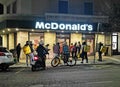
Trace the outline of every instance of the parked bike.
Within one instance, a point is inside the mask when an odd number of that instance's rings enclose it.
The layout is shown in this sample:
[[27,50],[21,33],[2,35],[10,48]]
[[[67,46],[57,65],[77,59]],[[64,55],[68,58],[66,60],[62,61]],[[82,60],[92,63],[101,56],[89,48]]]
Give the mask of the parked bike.
[[[54,67],[59,66],[57,65],[61,64],[61,60],[64,60],[65,55],[59,55],[61,56],[57,55],[52,59],[51,64],[51,66]],[[76,65],[76,58],[69,57],[67,61],[67,64],[68,66],[72,66]]]

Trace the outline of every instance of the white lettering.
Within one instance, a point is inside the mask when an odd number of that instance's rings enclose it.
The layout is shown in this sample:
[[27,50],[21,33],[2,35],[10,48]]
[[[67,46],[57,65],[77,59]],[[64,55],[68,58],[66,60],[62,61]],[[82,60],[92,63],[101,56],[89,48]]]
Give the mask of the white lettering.
[[65,28],[65,24],[59,24],[59,29],[64,30]]
[[58,23],[51,23],[51,29],[58,29]]
[[71,30],[72,28],[71,29],[71,24],[66,24],[66,30]]
[[44,22],[36,22],[36,24],[35,28],[44,29]]
[[78,29],[76,24],[73,24],[72,26],[72,30],[77,30]]
[[93,30],[93,26],[92,25],[88,25],[88,31],[92,31]]
[[47,23],[41,22],[36,22],[35,28],[40,29],[49,29],[58,30],[56,29],[65,30],[70,30],[77,31],[75,30],[87,31],[85,30],[92,31],[93,30],[93,26],[89,24],[62,24],[64,23],[59,24],[56,22]]
[[85,25],[81,25],[80,29],[81,27],[81,30],[86,30],[86,29]]
[[48,23],[46,23],[45,26],[46,29],[50,29],[50,24]]

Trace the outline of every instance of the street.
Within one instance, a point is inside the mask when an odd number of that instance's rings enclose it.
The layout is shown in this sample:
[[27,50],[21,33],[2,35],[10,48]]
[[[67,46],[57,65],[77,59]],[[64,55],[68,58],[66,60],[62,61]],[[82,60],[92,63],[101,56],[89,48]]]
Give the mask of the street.
[[7,72],[0,71],[0,87],[120,87],[120,77],[119,72],[120,74],[120,68],[119,70],[120,65],[86,65],[82,64],[84,65],[72,66],[74,67],[64,66],[59,66],[54,68],[52,67],[48,67],[46,70],[33,72],[31,71],[30,67],[24,68],[17,68],[11,67],[10,70],[6,71]]

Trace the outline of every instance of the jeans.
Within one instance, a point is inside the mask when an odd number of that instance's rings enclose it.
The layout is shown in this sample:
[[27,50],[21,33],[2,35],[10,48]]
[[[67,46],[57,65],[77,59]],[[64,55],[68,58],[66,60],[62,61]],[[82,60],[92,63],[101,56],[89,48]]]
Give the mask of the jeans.
[[26,54],[26,63],[28,67],[28,62],[30,59],[30,64],[32,64],[32,59],[34,58],[34,54],[32,53],[28,54]]

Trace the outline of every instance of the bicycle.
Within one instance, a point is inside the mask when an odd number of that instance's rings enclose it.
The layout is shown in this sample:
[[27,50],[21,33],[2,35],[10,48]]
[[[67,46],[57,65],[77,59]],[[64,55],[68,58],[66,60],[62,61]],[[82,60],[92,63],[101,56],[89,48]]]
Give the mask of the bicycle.
[[[57,65],[61,64],[61,58],[63,60],[65,56],[63,55],[59,55],[61,56],[57,55],[52,59],[51,64],[51,66],[54,67],[59,66]],[[76,65],[76,61],[77,61],[75,58],[69,57],[67,61],[67,65],[69,66],[73,66]]]

